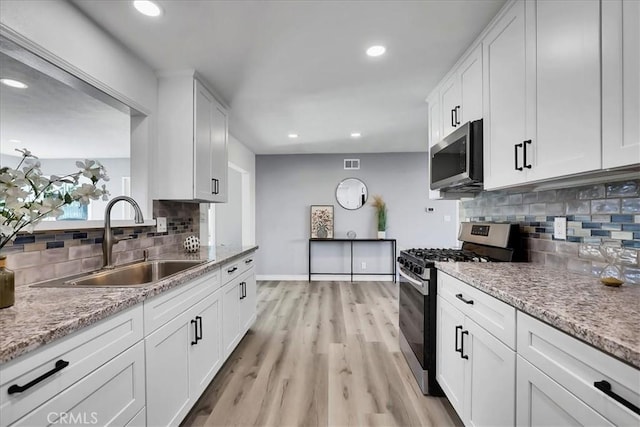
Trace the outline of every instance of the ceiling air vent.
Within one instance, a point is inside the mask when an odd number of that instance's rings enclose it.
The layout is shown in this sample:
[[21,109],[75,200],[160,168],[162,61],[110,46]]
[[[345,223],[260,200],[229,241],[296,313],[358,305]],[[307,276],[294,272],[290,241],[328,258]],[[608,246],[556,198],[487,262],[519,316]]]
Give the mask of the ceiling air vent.
[[360,168],[360,159],[344,159],[344,169],[347,170],[359,170]]

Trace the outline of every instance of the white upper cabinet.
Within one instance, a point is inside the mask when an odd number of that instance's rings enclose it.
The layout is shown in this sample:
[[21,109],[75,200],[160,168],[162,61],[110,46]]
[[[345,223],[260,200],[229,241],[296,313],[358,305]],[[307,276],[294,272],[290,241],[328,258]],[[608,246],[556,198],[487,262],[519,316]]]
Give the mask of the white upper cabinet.
[[602,132],[603,168],[613,168],[640,163],[640,1],[607,0],[602,3],[602,81],[603,109],[602,113],[603,127]]
[[484,151],[484,185],[486,189],[525,182],[526,178],[521,167],[523,160],[523,150],[526,131],[526,65],[525,6],[524,1],[520,0],[511,6],[486,36],[483,43],[484,93],[483,147]]
[[191,200],[205,202],[227,202],[227,165],[228,119],[226,110],[202,83],[190,73],[177,75],[161,76],[159,80],[158,135],[157,163],[155,167],[156,185],[155,198],[170,200]]
[[535,108],[535,118],[529,116],[526,139],[524,150],[528,157],[525,167],[532,166],[527,172],[529,181],[537,181],[556,177],[601,169],[601,109],[600,86],[600,3],[593,0],[561,0],[547,1],[527,1],[527,46],[528,50],[527,77],[529,86],[536,89],[527,94],[527,103]]
[[[454,72],[443,84],[440,91],[442,137],[446,136],[466,122],[482,118],[482,49],[479,45],[463,60]],[[439,138],[437,142],[443,138]]]
[[600,33],[600,3],[592,0],[522,1],[513,2],[510,8],[487,34],[484,40],[485,92],[484,114],[485,144],[485,189],[493,189],[597,170],[601,169]]

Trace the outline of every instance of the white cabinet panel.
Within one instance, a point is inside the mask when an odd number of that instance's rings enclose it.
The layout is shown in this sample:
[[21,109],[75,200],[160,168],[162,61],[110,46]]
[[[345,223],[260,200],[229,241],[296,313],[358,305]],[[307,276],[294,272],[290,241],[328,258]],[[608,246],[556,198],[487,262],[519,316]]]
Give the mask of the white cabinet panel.
[[214,103],[213,96],[204,88],[200,82],[196,80],[194,83],[194,101],[195,105],[194,133],[194,190],[196,199],[207,200],[211,198],[215,191],[214,171],[212,165],[212,148],[213,120]]
[[255,272],[253,267],[242,276],[241,281],[243,284],[244,291],[243,296],[240,302],[240,328],[241,334],[246,333],[254,323],[256,318],[257,290]]
[[602,53],[603,139],[603,168],[613,168],[640,163],[640,1],[607,0],[602,2]]
[[240,299],[242,292],[242,287],[238,280],[233,280],[222,287],[222,307],[223,311],[222,326],[223,348],[224,359],[226,359],[235,348],[240,339]]
[[473,321],[467,318],[465,322],[465,331],[469,332],[460,337],[463,355],[467,357],[465,369],[465,414],[463,418],[467,426],[509,426],[514,425],[515,417],[515,392],[516,356],[515,352],[506,346]]
[[517,360],[517,414],[516,425],[525,427],[552,426],[611,426],[615,425],[608,421],[599,414],[542,372],[518,355]]
[[91,373],[60,393],[35,410],[11,425],[16,426],[57,425],[124,425],[143,409],[145,404],[145,392],[144,379],[145,375],[144,360],[144,345],[140,342]]
[[198,324],[200,338],[195,345],[189,345],[190,373],[190,378],[191,392],[195,401],[209,384],[222,365],[223,360],[221,331],[222,329],[222,321],[221,292],[220,290],[209,296],[190,311],[193,317],[192,319]]
[[477,120],[483,118],[482,108],[483,92],[483,85],[482,78],[483,74],[482,63],[482,47],[480,44],[463,62],[459,68],[460,91],[461,109],[459,113],[461,124],[471,121]]
[[484,92],[484,121],[483,125],[484,139],[484,188],[489,189],[522,183],[526,180],[526,174],[516,169],[523,166],[523,147],[526,134],[527,103],[526,98],[526,67],[525,4],[523,0],[515,2],[491,30],[487,34],[483,42]]
[[166,426],[179,424],[190,408],[189,365],[189,345],[195,338],[193,329],[189,323],[189,316],[183,313],[154,332],[145,339],[146,355],[147,421],[150,426]]
[[442,111],[442,120],[443,138],[455,130],[462,123],[460,119],[460,111],[461,107],[460,94],[459,75],[455,73],[441,86],[440,96]]
[[600,2],[591,0],[554,0],[529,2],[527,20],[535,20],[535,35],[529,34],[530,47],[535,45],[535,64],[528,64],[527,71],[529,76],[535,75],[535,93],[535,99],[526,99],[536,106],[535,131],[531,125],[527,130],[526,140],[533,140],[525,149],[527,154],[527,165],[533,165],[528,171],[528,181],[536,181],[566,175],[601,169],[601,133],[600,118],[601,110],[600,85]]
[[465,372],[464,361],[458,351],[460,348],[460,338],[461,332],[464,326],[464,315],[441,297],[438,297],[437,310],[437,328],[436,379],[454,408],[459,414],[463,414],[464,374]]

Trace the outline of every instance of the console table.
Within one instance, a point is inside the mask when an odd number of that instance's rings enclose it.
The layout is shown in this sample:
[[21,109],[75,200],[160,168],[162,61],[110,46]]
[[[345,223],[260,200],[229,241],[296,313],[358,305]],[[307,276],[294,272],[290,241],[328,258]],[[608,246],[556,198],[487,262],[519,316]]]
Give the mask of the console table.
[[[309,239],[308,256],[308,280],[311,281],[311,276],[315,274],[336,275],[350,274],[352,283],[354,275],[378,275],[385,276],[392,275],[394,283],[396,282],[396,239]],[[388,273],[354,273],[353,268],[353,245],[362,242],[377,243],[390,245],[390,253],[391,257],[392,271]],[[323,243],[348,243],[350,247],[350,272],[312,272],[311,266],[312,258],[312,246],[315,244],[321,244]]]

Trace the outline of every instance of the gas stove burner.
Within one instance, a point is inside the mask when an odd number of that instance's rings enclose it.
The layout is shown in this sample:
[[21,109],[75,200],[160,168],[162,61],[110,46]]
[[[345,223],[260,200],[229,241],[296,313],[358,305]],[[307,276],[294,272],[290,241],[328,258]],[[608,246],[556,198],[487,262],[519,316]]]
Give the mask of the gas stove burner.
[[477,254],[471,251],[459,249],[446,249],[442,248],[426,249],[410,249],[406,252],[416,258],[427,261],[452,262],[488,262],[492,260],[489,257]]

